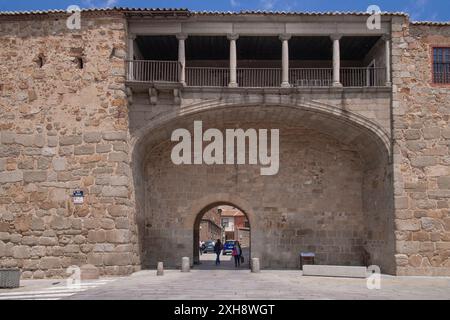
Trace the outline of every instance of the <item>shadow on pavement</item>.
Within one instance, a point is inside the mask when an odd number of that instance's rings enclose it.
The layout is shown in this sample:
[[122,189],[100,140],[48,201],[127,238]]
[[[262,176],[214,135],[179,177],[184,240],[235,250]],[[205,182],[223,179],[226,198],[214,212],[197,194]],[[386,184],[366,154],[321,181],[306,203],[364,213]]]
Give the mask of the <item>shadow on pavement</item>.
[[234,257],[230,255],[225,256],[221,254],[220,257],[221,264],[216,266],[215,262],[216,260],[216,254],[210,253],[200,255],[200,264],[194,266],[195,271],[196,270],[247,270],[250,268],[249,259],[249,248],[243,248],[244,263],[238,268],[235,267]]

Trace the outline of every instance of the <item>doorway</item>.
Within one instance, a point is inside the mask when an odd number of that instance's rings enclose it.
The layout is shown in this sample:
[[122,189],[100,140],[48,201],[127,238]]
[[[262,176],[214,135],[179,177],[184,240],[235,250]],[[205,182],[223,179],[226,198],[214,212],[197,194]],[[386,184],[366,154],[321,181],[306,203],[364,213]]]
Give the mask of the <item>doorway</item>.
[[[250,267],[251,245],[251,229],[250,222],[245,212],[231,204],[216,204],[201,211],[196,220],[194,228],[194,262],[195,268],[203,270],[222,270],[247,269]],[[233,249],[239,245],[241,256],[236,267],[236,260],[233,254]],[[215,251],[217,248],[216,244],[220,239],[222,249],[219,256],[220,264],[216,264],[217,255]]]

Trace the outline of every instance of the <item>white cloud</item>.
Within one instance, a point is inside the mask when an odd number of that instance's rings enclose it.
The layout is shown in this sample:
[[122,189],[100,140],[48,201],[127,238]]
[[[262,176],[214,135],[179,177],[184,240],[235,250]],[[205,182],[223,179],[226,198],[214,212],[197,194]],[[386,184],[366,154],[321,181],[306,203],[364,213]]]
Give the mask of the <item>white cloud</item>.
[[236,7],[240,6],[240,3],[236,0],[230,0],[230,3],[231,7]]
[[105,4],[106,7],[110,7],[115,6],[118,2],[118,0],[107,0]]
[[416,0],[415,5],[418,7],[422,7],[426,5],[427,5],[428,1],[429,0]]
[[429,0],[413,0],[410,4],[406,11],[410,13],[410,15],[413,20],[417,20],[423,18],[423,14],[425,13]]
[[94,8],[95,7],[99,8],[108,7],[112,7],[116,5],[119,1],[120,0],[104,0],[100,1],[94,0],[82,0],[83,4],[90,8]]
[[263,10],[273,10],[273,9],[275,6],[277,0],[261,0],[260,3],[261,6]]

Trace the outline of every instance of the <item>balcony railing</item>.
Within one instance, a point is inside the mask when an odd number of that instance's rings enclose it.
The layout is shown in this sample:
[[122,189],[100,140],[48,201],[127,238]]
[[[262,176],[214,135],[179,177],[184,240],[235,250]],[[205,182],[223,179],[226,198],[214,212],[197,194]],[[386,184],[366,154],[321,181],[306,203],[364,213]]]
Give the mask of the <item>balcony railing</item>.
[[239,86],[252,88],[255,87],[279,87],[281,84],[281,68],[237,68],[237,81]]
[[186,67],[186,85],[194,87],[227,87],[230,81],[229,72],[229,68],[205,67]]
[[[136,61],[127,61],[127,81],[144,82],[148,83],[157,82],[180,83],[181,64],[176,61],[154,61],[138,60]],[[340,81],[344,87],[381,87],[386,85],[386,68],[358,67],[345,67],[340,69]],[[185,67],[186,86],[195,87],[228,87],[230,80],[230,68],[208,67]],[[282,82],[282,72],[281,68],[238,68],[236,71],[237,80],[239,87],[256,88],[271,87],[273,88],[280,87]],[[291,68],[289,71],[289,82],[292,87],[331,87],[333,84],[333,68]]]
[[295,87],[329,87],[332,85],[333,73],[333,68],[295,68],[289,70],[289,80],[291,85]]
[[341,82],[344,87],[378,87],[386,85],[386,68],[374,68],[370,67],[368,68],[341,68],[340,75]]
[[179,76],[181,67],[179,61],[161,61],[139,60],[132,61],[126,61],[127,80],[131,81],[142,82],[179,82]]

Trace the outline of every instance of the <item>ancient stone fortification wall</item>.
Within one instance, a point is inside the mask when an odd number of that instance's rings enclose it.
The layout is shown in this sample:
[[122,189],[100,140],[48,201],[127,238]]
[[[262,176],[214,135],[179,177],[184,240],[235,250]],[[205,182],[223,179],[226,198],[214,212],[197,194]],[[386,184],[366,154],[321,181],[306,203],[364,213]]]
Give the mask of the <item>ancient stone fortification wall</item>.
[[[182,255],[192,256],[194,215],[205,208],[195,206],[204,196],[213,201],[234,199],[230,194],[240,194],[253,218],[252,235],[256,240],[251,254],[258,253],[265,267],[296,267],[298,250],[316,251],[320,263],[360,264],[362,248],[367,250],[373,263],[382,265],[383,272],[395,269],[400,275],[450,275],[450,219],[449,88],[431,85],[431,45],[450,46],[450,27],[410,25],[401,18],[393,17],[393,101],[391,110],[390,93],[385,90],[355,89],[303,92],[283,96],[276,93],[237,92],[186,89],[182,93],[181,105],[174,103],[173,94],[161,93],[157,105],[148,104],[148,95],[133,94],[133,103],[128,110],[124,78],[124,59],[126,55],[126,21],[120,16],[86,16],[82,17],[82,31],[71,31],[65,28],[65,17],[0,21],[0,229],[0,267],[22,267],[24,278],[61,277],[69,265],[95,264],[105,274],[127,274],[140,267],[152,265],[162,258],[176,265]],[[279,177],[262,178],[254,167],[207,167],[173,168],[166,154],[167,140],[160,141],[159,149],[134,143],[146,134],[150,137],[166,134],[167,128],[146,132],[145,128],[165,117],[168,122],[177,120],[187,107],[198,103],[207,114],[209,102],[213,106],[220,99],[232,98],[242,103],[242,107],[226,125],[233,127],[242,120],[254,121],[252,127],[260,126],[266,113],[257,111],[245,118],[244,106],[255,97],[275,101],[271,107],[277,107],[276,99],[313,101],[338,112],[331,114],[344,122],[332,122],[311,114],[303,124],[314,123],[313,128],[299,126],[304,114],[291,126],[284,126],[282,158]],[[349,114],[357,114],[375,123],[374,132],[395,136],[394,165],[379,161],[375,167],[360,160],[366,150],[377,152],[372,140],[361,138],[357,151],[351,141],[360,135],[358,131],[349,131]],[[69,195],[79,187],[86,193],[85,205],[74,206]],[[299,113],[280,109],[270,120],[289,119]],[[215,122],[224,120],[221,111],[212,115]],[[320,131],[322,125],[334,129],[326,134]],[[394,191],[390,192],[392,175],[394,180]],[[132,162],[131,150],[137,150]]]
[[[139,264],[134,225],[134,200],[129,161],[127,105],[124,82],[124,60],[126,53],[126,21],[119,17],[91,17],[82,15],[82,31],[70,31],[65,26],[65,18],[44,20],[0,21],[0,124],[1,134],[0,157],[0,267],[22,267],[24,277],[42,278],[65,275],[65,268],[71,265],[95,264],[103,274],[128,274]],[[70,197],[76,188],[81,188],[86,194],[85,205],[74,206]],[[80,59],[84,59],[81,70]]]
[[[268,95],[261,93],[227,93],[188,92],[183,93],[182,105],[174,104],[172,95],[161,92],[155,105],[150,105],[148,95],[135,93],[130,108],[130,131],[135,138],[140,137],[146,129],[163,119],[160,129],[147,132],[148,136],[140,142],[149,145],[137,151],[136,158],[142,161],[143,168],[135,168],[139,190],[144,190],[140,196],[138,217],[142,247],[143,267],[152,267],[160,260],[172,267],[178,266],[183,255],[192,257],[194,242],[193,228],[196,217],[207,206],[228,201],[239,208],[241,199],[247,205],[240,208],[249,215],[252,231],[252,255],[261,258],[263,266],[269,268],[298,268],[300,251],[312,251],[317,253],[317,263],[326,264],[362,265],[366,249],[373,262],[382,266],[384,272],[395,272],[394,263],[393,236],[391,177],[388,159],[377,161],[377,156],[383,154],[370,139],[362,139],[360,147],[366,150],[377,150],[373,157],[375,165],[367,165],[353,142],[360,134],[354,132],[347,121],[338,124],[318,114],[304,114],[299,110],[291,110],[275,102],[272,108],[259,103],[250,108],[247,102],[262,97],[265,102],[279,99],[278,94]],[[170,159],[171,143],[158,137],[169,136],[174,128],[192,129],[194,120],[204,120],[204,126],[219,128],[280,128],[281,137],[280,173],[276,176],[262,177],[256,166],[174,166]],[[371,120],[380,128],[389,133],[390,100],[387,92],[303,94],[305,101],[313,100],[342,111],[342,119],[352,112]],[[235,98],[243,107],[216,107],[218,98]],[[181,117],[192,105],[205,107],[200,112],[185,119]],[[324,127],[333,128],[324,134]],[[308,124],[308,129],[301,125]],[[205,197],[210,200],[202,202]]]
[[[317,263],[337,265],[360,265],[362,261],[362,248],[365,228],[362,209],[362,164],[358,154],[352,147],[338,142],[331,138],[314,131],[291,127],[282,127],[280,133],[280,173],[276,176],[264,177],[260,175],[259,167],[244,165],[218,165],[176,166],[170,162],[170,153],[174,144],[166,142],[153,149],[146,168],[148,208],[146,214],[148,227],[144,245],[146,249],[144,267],[153,267],[160,258],[169,266],[174,267],[178,265],[181,256],[192,256],[193,248],[193,226],[187,222],[192,220],[191,213],[187,208],[206,195],[213,195],[224,193],[237,195],[250,203],[254,214],[250,219],[252,232],[255,232],[251,253],[260,258],[265,268],[299,268],[299,252],[317,252]],[[261,123],[261,128],[270,128],[274,123],[265,125]],[[239,121],[241,128],[247,128],[245,124]]]
[[450,27],[415,26],[399,20],[394,26],[393,35],[393,58],[394,100],[393,109],[394,117],[395,153],[394,158],[397,254],[396,259],[398,275],[450,275],[450,213],[449,209],[450,185],[450,159],[449,155],[450,133],[449,123],[450,111],[450,86],[432,86],[431,69],[431,49],[432,45],[443,46],[450,46]]

